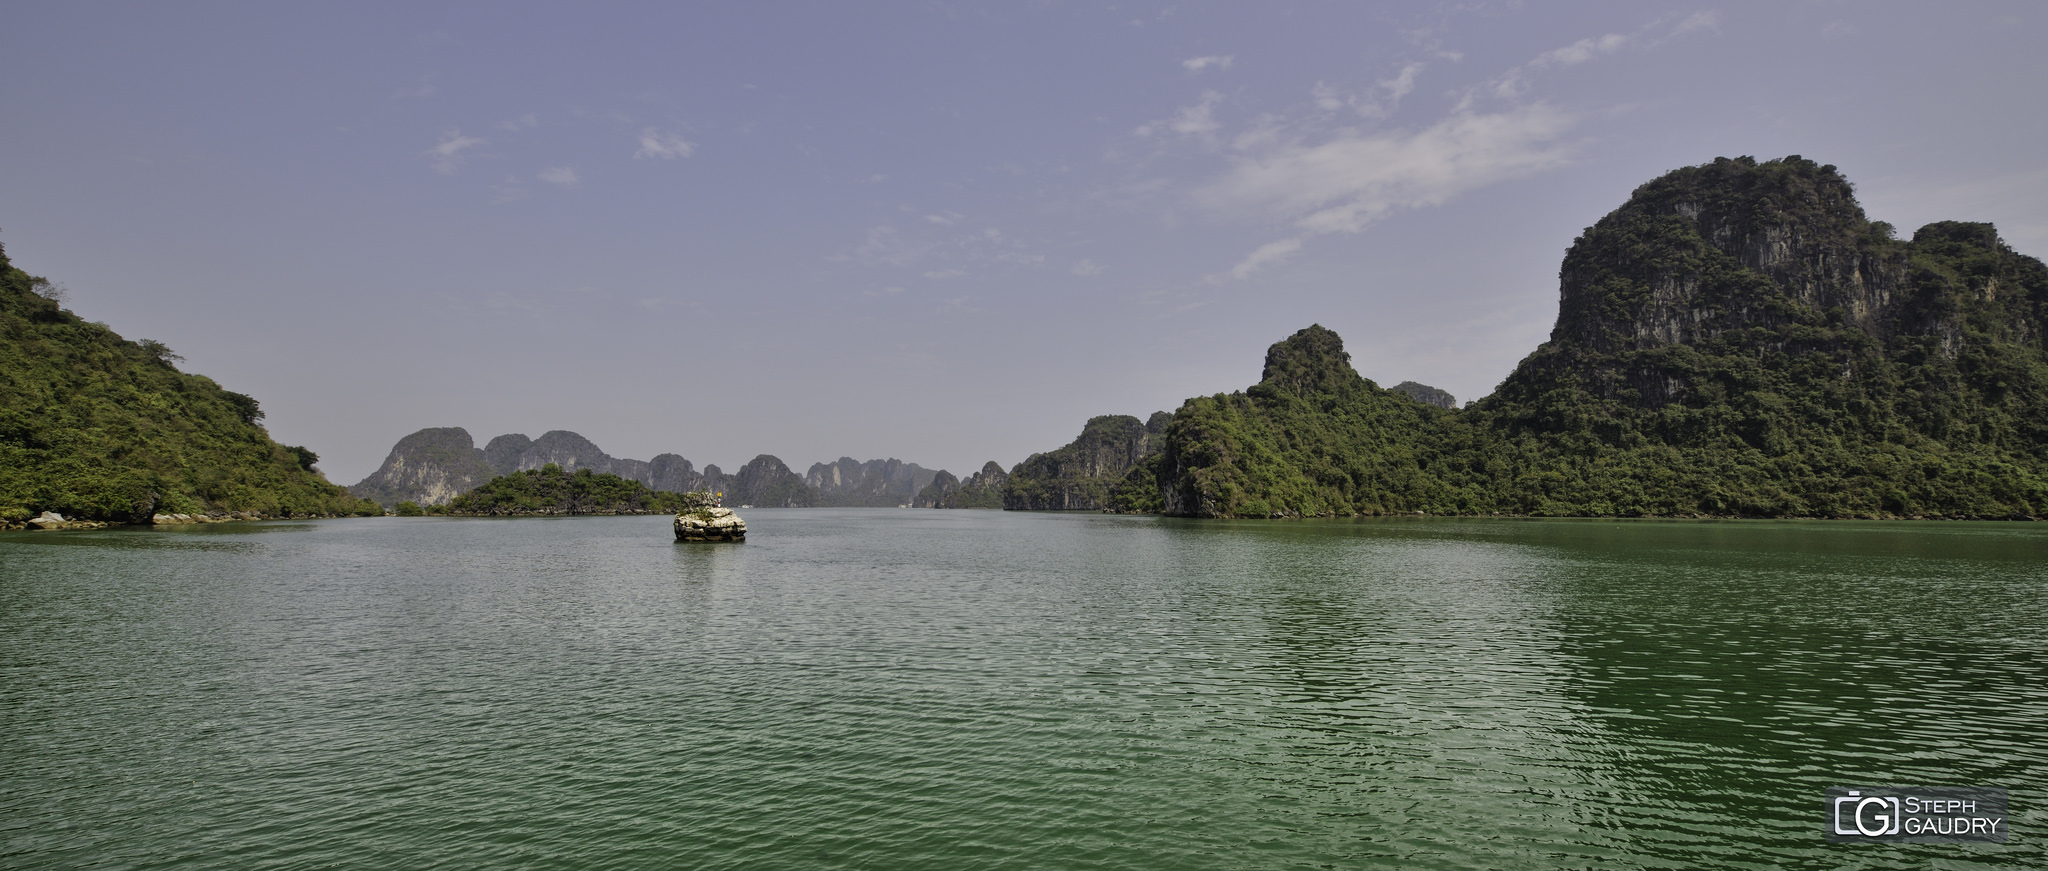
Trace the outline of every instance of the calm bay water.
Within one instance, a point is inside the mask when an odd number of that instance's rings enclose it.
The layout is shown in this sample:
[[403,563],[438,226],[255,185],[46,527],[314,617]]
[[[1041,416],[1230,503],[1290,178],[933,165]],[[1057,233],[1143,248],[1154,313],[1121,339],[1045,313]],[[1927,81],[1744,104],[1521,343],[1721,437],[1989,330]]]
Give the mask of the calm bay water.
[[[754,510],[745,545],[673,544],[664,518],[377,519],[72,533],[0,533],[0,865],[11,867],[1063,868],[1327,868],[2048,867],[2048,527],[2039,524],[1701,523],[1421,519],[1247,523],[968,511]],[[1998,785],[2012,790],[2014,838],[2004,845],[1836,845],[1820,835],[1827,786]]]

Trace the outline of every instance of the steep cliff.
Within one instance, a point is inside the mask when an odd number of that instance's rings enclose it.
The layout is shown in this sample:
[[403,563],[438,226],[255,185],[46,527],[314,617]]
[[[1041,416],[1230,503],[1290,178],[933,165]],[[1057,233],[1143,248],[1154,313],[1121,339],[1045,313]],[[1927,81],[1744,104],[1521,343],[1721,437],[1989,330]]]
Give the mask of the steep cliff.
[[764,507],[810,507],[816,504],[816,493],[804,484],[804,480],[785,465],[778,457],[762,454],[750,461],[732,476],[730,488],[725,491],[724,501],[728,504]]
[[913,508],[930,508],[937,509],[954,507],[950,504],[957,496],[960,483],[959,479],[946,470],[940,470],[934,476],[932,481],[918,492],[911,503]]
[[912,504],[916,508],[972,508],[1003,509],[1003,491],[1010,477],[996,461],[988,461],[982,469],[963,482],[944,470],[937,473],[931,483],[920,490]]
[[817,493],[816,504],[823,506],[897,507],[912,502],[918,492],[933,481],[935,472],[894,458],[861,462],[842,456],[836,463],[814,463],[804,477],[804,483]]
[[350,490],[389,506],[408,500],[426,506],[446,504],[454,497],[496,477],[553,466],[565,472],[585,470],[635,481],[657,491],[728,490],[729,479],[712,464],[699,473],[690,461],[674,453],[659,454],[651,461],[614,458],[586,438],[572,431],[549,431],[536,440],[517,433],[497,436],[479,451],[467,431],[460,427],[422,429],[398,441],[379,469]]
[[424,428],[404,437],[396,443],[378,469],[348,489],[358,497],[375,500],[389,508],[404,500],[423,505],[440,505],[502,474],[486,460],[487,451],[477,449],[470,434],[462,427]]
[[1560,271],[1560,314],[1552,335],[1480,407],[1497,454],[1534,454],[1556,459],[1525,466],[1497,487],[1505,510],[1536,513],[1687,513],[1846,516],[2025,516],[2048,511],[2048,361],[2043,344],[2048,268],[2006,247],[1989,224],[1938,222],[1899,242],[1889,225],[1867,219],[1838,171],[1795,156],[1761,163],[1743,157],[1677,170],[1644,186],[1575,242]]
[[1108,415],[1091,418],[1075,441],[1052,452],[1032,455],[1012,469],[1003,487],[1003,507],[1008,510],[1102,510],[1107,504],[1111,488],[1124,478],[1131,468],[1157,450],[1159,437],[1174,416],[1158,411],[1148,424],[1128,415]]
[[1445,409],[1454,409],[1458,407],[1454,396],[1448,392],[1431,386],[1412,381],[1405,381],[1393,386],[1391,390],[1404,394],[1421,403]]
[[1741,157],[1678,170],[1643,186],[1573,243],[1560,270],[1560,310],[1551,338],[1523,361],[1494,394],[1461,411],[1425,405],[1375,387],[1352,370],[1335,335],[1314,326],[1273,347],[1261,383],[1241,393],[1192,399],[1177,413],[1158,455],[1134,468],[1112,491],[1112,508],[1203,516],[1274,516],[1398,512],[1619,516],[2030,517],[2048,512],[2048,266],[2012,251],[1990,225],[1941,221],[1898,241],[1889,225],[1868,220],[1837,170],[1796,157],[1764,162]]
[[484,461],[499,475],[506,475],[522,470],[521,457],[533,444],[533,440],[523,434],[503,434],[494,438],[483,448]]

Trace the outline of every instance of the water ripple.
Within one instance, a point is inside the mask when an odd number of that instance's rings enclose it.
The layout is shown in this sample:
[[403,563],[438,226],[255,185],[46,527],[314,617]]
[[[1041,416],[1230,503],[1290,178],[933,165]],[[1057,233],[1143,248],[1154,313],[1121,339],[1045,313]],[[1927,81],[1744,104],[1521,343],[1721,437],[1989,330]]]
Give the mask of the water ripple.
[[[2047,783],[2048,536],[2030,526],[1987,524],[1716,524],[1414,520],[1235,524],[1092,516],[815,510],[750,512],[751,541],[741,546],[674,546],[658,518],[337,521],[179,530],[0,535],[0,864],[12,867],[1099,868],[1441,867],[1446,868],[2037,867],[2048,863],[2027,808]],[[1853,849],[1820,840],[1820,795],[1830,785],[1993,784],[2013,789],[2020,833],[2009,843]]]

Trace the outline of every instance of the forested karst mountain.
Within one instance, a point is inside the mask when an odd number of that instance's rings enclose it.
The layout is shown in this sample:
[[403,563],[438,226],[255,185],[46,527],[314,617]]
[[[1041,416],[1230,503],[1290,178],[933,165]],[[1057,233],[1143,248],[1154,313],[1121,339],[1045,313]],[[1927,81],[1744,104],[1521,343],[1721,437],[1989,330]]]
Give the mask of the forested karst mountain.
[[903,505],[936,473],[895,459],[858,462],[846,457],[833,465],[814,464],[812,474],[822,486],[810,485],[775,457],[761,454],[732,475],[713,464],[700,471],[679,454],[663,453],[648,461],[612,457],[582,435],[566,430],[549,431],[536,440],[521,434],[499,435],[479,450],[467,430],[457,427],[423,429],[399,440],[378,470],[351,489],[392,507],[404,500],[427,506],[448,504],[453,498],[497,477],[554,466],[564,474],[582,471],[621,477],[660,492],[722,491],[728,505],[793,506],[832,505]]
[[968,508],[1003,509],[1003,493],[1010,476],[997,462],[991,460],[965,481],[958,480],[948,472],[942,471],[936,474],[931,484],[920,490],[912,504],[918,508]]
[[1162,410],[1143,422],[1130,415],[1106,415],[1090,419],[1074,442],[1049,453],[1034,454],[1013,468],[1003,488],[1003,508],[1014,510],[1099,510],[1107,506],[1110,491],[1129,471],[1157,449],[1158,438],[1174,416]]
[[1419,402],[1441,408],[1454,409],[1458,407],[1454,396],[1448,392],[1441,389],[1411,381],[1405,381],[1393,386],[1391,390],[1404,394]]
[[1678,170],[1644,186],[1575,242],[1560,271],[1561,309],[1553,335],[1480,405],[1489,458],[1520,466],[1496,487],[1507,511],[2010,517],[2048,513],[2048,365],[2041,326],[2048,321],[2048,268],[2006,247],[1989,224],[1939,222],[1898,241],[1889,225],[1868,220],[1836,169],[1796,157],[1761,163],[1741,157]]
[[1189,399],[1166,425],[1161,449],[1117,486],[1110,507],[1127,511],[1156,511],[1175,515],[1248,517],[1401,513],[1441,509],[1451,497],[1444,484],[1423,467],[1430,434],[1454,413],[1379,387],[1355,372],[1337,334],[1314,324],[1268,350],[1261,382],[1242,392]]
[[1121,481],[1110,500],[1115,509],[1204,516],[1285,516],[1390,512],[1639,515],[2025,517],[2048,513],[2048,267],[2009,249],[1990,225],[1941,221],[1898,241],[1889,225],[1867,220],[1838,171],[1795,156],[1781,160],[1721,159],[1651,181],[1575,241],[1560,271],[1560,312],[1551,338],[1521,363],[1494,394],[1461,411],[1425,406],[1379,389],[1352,371],[1335,335],[1314,326],[1273,347],[1260,383],[1240,393],[1192,399],[1177,412],[1159,450]]
[[857,461],[850,457],[842,457],[833,464],[817,463],[812,465],[804,477],[804,483],[817,493],[816,504],[822,506],[895,507],[911,503],[917,493],[932,482],[937,472],[892,458],[884,460]]
[[[391,507],[407,500],[420,505],[440,505],[506,472],[489,461],[487,452],[476,449],[472,437],[462,427],[434,427],[420,430],[406,436],[396,443],[378,470],[348,489],[354,494]],[[497,449],[505,437],[491,443]]]
[[87,322],[62,307],[49,282],[16,269],[0,248],[0,521],[17,521],[49,510],[74,519],[145,522],[154,514],[237,511],[276,515],[362,514],[376,509],[329,482],[316,470],[313,450],[275,443],[259,423],[264,414],[255,398],[223,389],[209,378],[177,370],[178,356],[158,342],[125,340],[103,324]]

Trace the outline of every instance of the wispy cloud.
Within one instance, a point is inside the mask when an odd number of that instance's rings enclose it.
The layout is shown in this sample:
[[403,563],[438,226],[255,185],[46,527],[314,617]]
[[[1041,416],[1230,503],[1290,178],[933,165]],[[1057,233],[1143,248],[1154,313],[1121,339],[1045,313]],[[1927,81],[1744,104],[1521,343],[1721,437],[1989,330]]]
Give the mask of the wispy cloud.
[[1261,246],[1229,270],[1231,277],[1241,280],[1270,264],[1283,262],[1299,250],[1303,244],[1302,238],[1297,237],[1275,241]]
[[656,128],[648,127],[643,130],[639,137],[639,147],[634,155],[635,159],[648,158],[667,159],[686,158],[692,156],[696,146],[679,135],[661,131]]
[[1195,105],[1181,108],[1172,119],[1149,123],[1136,128],[1135,133],[1141,137],[1149,137],[1159,133],[1170,132],[1182,135],[1201,135],[1210,134],[1220,129],[1221,124],[1215,117],[1215,108],[1223,101],[1223,95],[1215,91],[1206,91]]
[[1333,112],[1348,108],[1363,118],[1380,119],[1390,116],[1401,100],[1413,91],[1420,75],[1426,67],[1422,62],[1407,63],[1393,78],[1379,80],[1363,93],[1347,94],[1329,83],[1319,81],[1311,91],[1311,95],[1318,108],[1326,112]]
[[944,281],[985,274],[989,267],[1042,267],[1048,257],[1033,250],[1034,246],[991,226],[973,231],[959,225],[966,219],[955,212],[924,214],[923,220],[900,228],[889,225],[871,227],[863,244],[830,256],[830,260],[870,267],[914,270],[927,280]]
[[1088,259],[1077,260],[1072,264],[1069,271],[1074,275],[1084,277],[1098,276],[1104,272],[1104,267]]
[[418,99],[424,99],[435,95],[438,90],[435,80],[437,76],[431,72],[423,75],[413,83],[400,88],[393,94],[393,98]]
[[451,127],[443,133],[441,142],[423,153],[430,158],[433,168],[444,174],[453,174],[462,164],[466,158],[463,151],[489,143],[486,139],[461,135],[460,129]]
[[1190,72],[1198,72],[1211,67],[1221,70],[1228,70],[1233,64],[1235,55],[1213,55],[1185,59],[1182,63],[1183,67]]
[[526,113],[514,119],[502,122],[497,125],[498,129],[514,132],[539,126],[540,122],[536,113]]
[[1242,160],[1229,172],[1197,193],[1198,200],[1217,210],[1261,209],[1294,220],[1297,227],[1312,234],[1355,230],[1396,208],[1438,205],[1469,190],[1563,165],[1569,158],[1569,147],[1557,142],[1577,121],[1573,115],[1540,103],[1500,113],[1456,113],[1422,130],[1375,133],[1342,132],[1316,145],[1288,144]]
[[577,170],[569,166],[559,166],[545,169],[535,176],[539,181],[565,188],[574,188],[580,186],[581,180]]
[[1225,273],[1239,280],[1291,258],[1314,235],[1357,231],[1398,209],[1437,206],[1469,191],[1565,165],[1570,159],[1571,145],[1560,140],[1577,123],[1575,115],[1540,103],[1499,113],[1458,112],[1422,130],[1368,133],[1346,130],[1315,144],[1296,143],[1277,146],[1240,160],[1231,170],[1196,192],[1196,200],[1213,211],[1230,214],[1258,211],[1290,222],[1299,231],[1295,236],[1261,245]]

